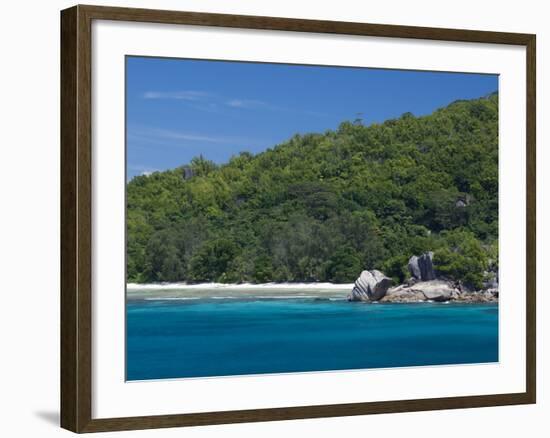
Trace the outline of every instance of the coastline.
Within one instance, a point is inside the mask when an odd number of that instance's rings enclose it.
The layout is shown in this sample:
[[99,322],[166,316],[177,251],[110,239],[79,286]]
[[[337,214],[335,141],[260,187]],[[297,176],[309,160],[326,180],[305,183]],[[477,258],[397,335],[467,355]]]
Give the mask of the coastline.
[[141,284],[129,283],[127,289],[127,300],[178,300],[207,298],[216,299],[247,298],[270,299],[315,298],[346,299],[355,284],[351,283],[340,284],[330,283],[265,283],[261,284],[245,283],[240,284],[232,283],[200,283],[196,284],[174,283]]
[[[174,283],[156,283],[142,284],[128,283],[126,297],[128,301],[143,300],[150,300],[155,301],[212,299],[216,300],[241,299],[323,299],[335,301],[350,301],[350,293],[354,288],[354,283],[265,283],[261,284],[245,283],[240,284],[230,283],[200,283],[196,284]],[[438,294],[430,295],[427,290],[422,291],[419,284],[415,286],[409,286],[403,284],[390,288],[385,296],[378,300],[358,300],[364,303],[416,303],[449,302],[472,304],[487,302],[498,303],[498,293],[483,291],[461,292],[453,291],[441,299]],[[435,285],[437,290],[444,291],[444,287],[432,284],[432,289]],[[425,282],[428,285],[436,282]]]

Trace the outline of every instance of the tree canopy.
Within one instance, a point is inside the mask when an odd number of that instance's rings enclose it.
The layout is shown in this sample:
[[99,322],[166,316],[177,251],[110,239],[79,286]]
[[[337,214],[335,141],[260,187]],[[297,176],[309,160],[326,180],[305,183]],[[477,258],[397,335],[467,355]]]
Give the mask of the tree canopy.
[[283,143],[256,155],[244,151],[220,166],[200,156],[172,170],[135,177],[127,183],[127,275],[130,282],[182,281],[193,282],[211,281],[226,282],[311,281],[352,282],[362,270],[377,268],[401,281],[406,277],[406,262],[411,255],[432,249],[436,267],[442,274],[479,286],[489,263],[493,263],[498,233],[498,93],[478,99],[455,102],[427,116],[419,117],[407,113],[399,118],[368,126],[355,122],[343,122],[337,130],[295,136]]

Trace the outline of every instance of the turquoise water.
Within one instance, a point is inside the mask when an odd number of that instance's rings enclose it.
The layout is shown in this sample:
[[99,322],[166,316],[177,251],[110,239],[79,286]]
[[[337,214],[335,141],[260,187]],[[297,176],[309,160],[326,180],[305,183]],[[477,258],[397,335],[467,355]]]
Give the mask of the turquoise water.
[[307,298],[309,299],[265,299],[223,300],[207,299],[156,301],[127,301],[127,380],[133,380],[335,370],[430,365],[498,362],[498,304],[446,304],[430,303],[408,304],[365,304]]

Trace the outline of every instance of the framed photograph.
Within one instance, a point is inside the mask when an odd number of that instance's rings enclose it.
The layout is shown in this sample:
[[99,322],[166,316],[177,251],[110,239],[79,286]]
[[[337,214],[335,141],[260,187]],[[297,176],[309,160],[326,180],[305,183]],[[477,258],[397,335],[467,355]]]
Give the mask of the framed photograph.
[[436,28],[88,6],[76,6],[61,12],[61,426],[77,433],[535,403],[535,35]]

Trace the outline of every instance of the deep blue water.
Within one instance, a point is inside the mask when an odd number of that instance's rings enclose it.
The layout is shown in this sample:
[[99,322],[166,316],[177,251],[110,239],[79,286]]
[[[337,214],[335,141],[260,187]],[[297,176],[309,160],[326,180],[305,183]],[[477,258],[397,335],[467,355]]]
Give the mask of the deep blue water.
[[497,362],[498,358],[498,304],[368,304],[313,299],[227,300],[200,299],[184,301],[127,301],[127,379],[132,380],[334,370],[409,366]]

